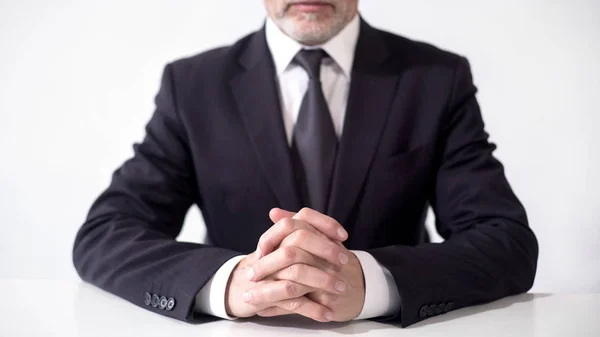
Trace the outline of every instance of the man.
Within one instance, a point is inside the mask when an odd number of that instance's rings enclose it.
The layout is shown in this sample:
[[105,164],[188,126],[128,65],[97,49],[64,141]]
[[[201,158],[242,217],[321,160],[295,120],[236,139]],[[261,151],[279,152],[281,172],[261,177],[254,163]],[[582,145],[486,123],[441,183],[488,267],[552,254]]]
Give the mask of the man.
[[[75,267],[83,279],[146,309],[181,320],[194,321],[205,314],[223,318],[299,314],[321,322],[360,319],[394,320],[405,326],[455,309],[527,291],[534,281],[538,252],[537,241],[528,224],[525,211],[508,184],[501,164],[492,156],[495,146],[489,142],[475,95],[469,64],[465,58],[370,27],[357,13],[358,0],[265,0],[268,17],[264,28],[227,47],[216,49],[166,65],[156,103],[156,111],[147,126],[145,140],[134,146],[135,154],[114,173],[110,186],[95,202],[77,236],[73,253]],[[207,244],[176,243],[185,214],[193,203],[200,207],[207,225]],[[446,242],[429,244],[423,222],[430,204],[435,212],[437,229]]]

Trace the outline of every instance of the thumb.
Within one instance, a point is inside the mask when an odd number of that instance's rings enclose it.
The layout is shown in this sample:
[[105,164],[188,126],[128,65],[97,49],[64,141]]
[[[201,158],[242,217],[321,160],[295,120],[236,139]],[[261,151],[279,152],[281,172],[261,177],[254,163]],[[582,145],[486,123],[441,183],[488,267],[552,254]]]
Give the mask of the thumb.
[[296,213],[288,211],[278,208],[273,208],[269,213],[270,220],[274,223],[276,223],[285,218],[289,218],[293,217]]

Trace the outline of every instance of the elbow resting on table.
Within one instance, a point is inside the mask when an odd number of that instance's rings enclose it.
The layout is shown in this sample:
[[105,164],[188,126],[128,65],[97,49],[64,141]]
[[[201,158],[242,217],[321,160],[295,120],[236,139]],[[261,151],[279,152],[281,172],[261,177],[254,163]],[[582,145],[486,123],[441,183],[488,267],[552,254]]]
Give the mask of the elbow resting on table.
[[509,247],[510,268],[507,271],[506,279],[513,289],[511,292],[515,294],[528,292],[532,287],[536,276],[537,264],[539,252],[539,248],[537,238],[528,225],[510,226],[511,231],[509,233],[512,238],[513,243]]

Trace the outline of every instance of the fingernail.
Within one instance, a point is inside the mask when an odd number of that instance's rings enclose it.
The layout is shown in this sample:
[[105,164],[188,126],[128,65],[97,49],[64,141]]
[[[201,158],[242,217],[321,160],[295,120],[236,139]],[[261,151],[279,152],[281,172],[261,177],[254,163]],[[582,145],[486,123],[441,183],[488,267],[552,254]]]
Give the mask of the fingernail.
[[248,292],[246,292],[242,294],[244,302],[249,303],[250,303],[252,299],[252,295]]
[[333,313],[330,311],[329,311],[325,313],[325,319],[328,321],[332,321],[333,319]]
[[256,255],[257,259],[259,259],[263,256],[261,256],[262,252],[261,252],[260,248],[257,247],[256,251]]
[[347,255],[346,255],[342,253],[340,253],[338,258],[339,258],[340,263],[343,265],[347,264],[348,263],[348,259]]
[[344,292],[346,287],[345,283],[341,281],[337,281],[335,284],[335,289],[340,292]]
[[339,228],[337,232],[339,238],[343,240],[346,239],[346,233],[343,229]]
[[254,279],[255,273],[253,268],[250,268],[247,273],[247,278],[252,281]]

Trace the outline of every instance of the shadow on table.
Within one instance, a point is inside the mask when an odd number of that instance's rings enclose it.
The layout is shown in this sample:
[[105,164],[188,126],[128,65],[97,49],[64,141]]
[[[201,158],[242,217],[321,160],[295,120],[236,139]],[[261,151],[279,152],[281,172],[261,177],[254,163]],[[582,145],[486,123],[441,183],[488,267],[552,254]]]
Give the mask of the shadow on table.
[[265,318],[255,317],[250,319],[235,321],[242,324],[246,321],[266,327],[273,328],[279,328],[296,329],[306,331],[314,330],[315,331],[324,331],[336,333],[344,335],[355,335],[364,334],[376,330],[394,328],[392,325],[377,323],[368,321],[336,323],[337,322],[325,323],[317,322],[302,316],[295,315],[291,316],[284,316],[272,318]]
[[539,299],[553,296],[550,294],[523,294],[504,298],[490,303],[468,307],[453,311],[446,314],[430,318],[410,326],[406,329],[417,329],[423,327],[463,318],[485,312],[504,309],[516,304],[532,302],[535,299]]
[[[324,323],[316,322],[301,316],[283,316],[276,319],[259,317],[250,319],[235,321],[239,323],[250,322],[267,327],[276,327],[295,328],[305,330],[326,330],[330,332],[335,332],[344,335],[364,334],[376,330],[395,328],[402,328],[398,323],[377,323],[369,321],[363,321],[358,324],[356,322],[348,323]],[[516,304],[532,302],[535,299],[539,299],[551,296],[551,294],[523,294],[521,295],[507,297],[490,303],[473,306],[450,312],[446,314],[430,318],[410,326],[405,329],[417,329],[454,320],[459,320],[463,318],[481,313],[504,309]]]

